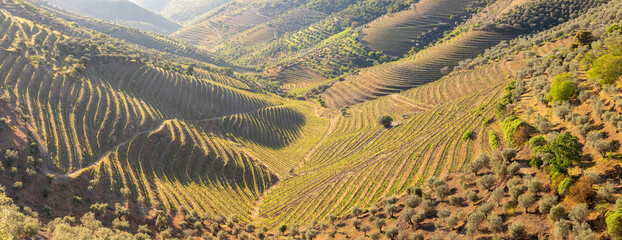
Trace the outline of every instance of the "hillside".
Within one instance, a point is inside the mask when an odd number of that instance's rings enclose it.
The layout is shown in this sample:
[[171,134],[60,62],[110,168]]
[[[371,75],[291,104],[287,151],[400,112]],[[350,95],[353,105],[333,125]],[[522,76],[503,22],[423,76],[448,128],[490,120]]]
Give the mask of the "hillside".
[[[476,239],[622,239],[622,104],[622,26],[622,0],[591,0],[405,1],[339,0],[231,2],[211,12],[190,4],[176,9],[200,12],[201,17],[169,37],[91,18],[37,2],[0,0],[0,239]],[[182,1],[141,1],[145,5],[165,11],[167,6]]]
[[47,2],[61,8],[80,14],[109,21],[117,23],[126,26],[137,28],[146,31],[152,31],[164,34],[169,34],[182,27],[181,26],[168,20],[161,16],[155,13],[145,9],[131,2],[124,0],[49,0]]

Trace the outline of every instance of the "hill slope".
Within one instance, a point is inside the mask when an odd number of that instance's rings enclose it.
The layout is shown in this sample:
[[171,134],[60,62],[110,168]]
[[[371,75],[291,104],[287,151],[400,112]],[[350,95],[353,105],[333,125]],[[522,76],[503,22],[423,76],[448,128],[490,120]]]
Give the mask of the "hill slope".
[[47,2],[67,10],[92,17],[114,22],[119,24],[144,30],[145,31],[152,31],[164,34],[169,34],[180,28],[181,26],[168,20],[161,16],[126,0],[51,0]]

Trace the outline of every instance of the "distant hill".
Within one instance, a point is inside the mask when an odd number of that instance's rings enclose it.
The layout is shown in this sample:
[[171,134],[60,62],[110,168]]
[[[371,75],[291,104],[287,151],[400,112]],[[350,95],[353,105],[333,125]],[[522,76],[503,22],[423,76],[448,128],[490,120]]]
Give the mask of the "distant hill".
[[115,22],[126,26],[138,28],[147,31],[152,31],[165,34],[172,33],[181,27],[181,26],[155,13],[141,7],[131,2],[124,0],[48,0],[49,3],[58,7],[81,14],[93,17]]
[[230,0],[171,0],[159,13],[163,16],[168,18],[179,23],[188,23],[201,16],[205,14],[230,2]]
[[150,10],[155,12],[159,12],[160,11],[166,6],[174,0],[130,0],[130,2],[132,2],[142,7]]

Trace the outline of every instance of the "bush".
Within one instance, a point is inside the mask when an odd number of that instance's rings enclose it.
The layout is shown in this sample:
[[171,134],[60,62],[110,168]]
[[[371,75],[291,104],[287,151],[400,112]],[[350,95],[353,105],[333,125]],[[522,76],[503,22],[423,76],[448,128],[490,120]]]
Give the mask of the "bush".
[[99,215],[103,214],[108,206],[108,204],[106,203],[95,203],[90,206],[90,210],[94,212],[95,214],[99,216]]
[[129,211],[128,208],[127,208],[123,206],[119,203],[116,203],[115,206],[115,214],[119,216],[124,216],[128,215]]
[[622,65],[622,56],[615,56],[611,54],[605,54],[594,61],[591,68],[587,73],[590,78],[599,79],[598,82],[600,85],[613,84],[622,76],[622,68],[619,67]]
[[20,181],[18,181],[14,183],[12,187],[14,191],[15,190],[22,190],[23,188],[23,183]]
[[463,141],[471,140],[473,138],[474,132],[471,130],[467,130],[467,131],[463,133],[462,140]]
[[589,214],[589,212],[587,204],[583,203],[582,204],[578,204],[573,207],[569,213],[569,218],[573,221],[577,223],[581,223],[585,221],[587,218]]
[[397,228],[398,227],[393,226],[391,227],[390,228],[386,230],[386,234],[389,238],[393,240],[396,239],[397,236],[399,232]]
[[566,211],[564,207],[560,204],[558,204],[550,208],[549,217],[553,222],[556,222],[566,217]]
[[379,124],[384,126],[385,128],[389,128],[391,125],[394,119],[390,116],[386,115],[379,117],[378,122]]
[[593,198],[596,194],[592,186],[593,184],[592,180],[590,177],[586,176],[582,176],[582,177],[570,187],[568,195],[570,198],[576,202],[580,202],[581,203],[586,202]]
[[505,141],[509,144],[514,144],[512,145],[517,146],[523,143],[524,142],[520,139],[515,139],[514,137],[519,129],[520,126],[525,124],[525,122],[516,116],[515,115],[511,115],[507,117],[506,117],[502,123],[501,124],[502,130],[504,137]]
[[526,232],[525,227],[519,222],[515,222],[509,226],[509,228],[510,236],[515,239],[521,239],[525,237],[527,233]]
[[596,239],[596,236],[591,229],[590,225],[586,222],[582,222],[581,224],[578,224],[573,227],[572,234],[572,239],[577,240],[591,240]]
[[503,219],[497,214],[492,214],[488,216],[487,221],[488,228],[491,232],[495,233],[499,233],[503,232]]
[[617,208],[614,212],[610,212],[608,213],[606,218],[607,228],[609,236],[613,238],[614,239],[622,239],[622,208]]
[[491,147],[491,148],[495,149],[499,147],[499,141],[497,136],[493,130],[489,131],[489,143]]
[[536,203],[536,198],[533,194],[529,193],[521,195],[518,199],[518,206],[524,208],[526,214],[528,211],[528,209]]
[[542,136],[534,136],[536,137],[532,137],[529,141],[529,145],[532,150],[537,147],[541,147],[547,145],[547,143],[546,139]]
[[495,178],[493,174],[489,174],[479,178],[477,181],[477,185],[481,188],[487,190],[489,190],[494,186],[495,182]]
[[416,208],[421,202],[421,198],[415,195],[416,196],[409,196],[405,201],[406,205],[412,208]]
[[614,185],[610,182],[606,182],[603,186],[599,188],[598,193],[599,198],[600,198],[608,202],[613,202],[615,199],[614,195],[615,191]]
[[128,230],[130,226],[129,222],[128,221],[124,221],[118,218],[117,218],[112,221],[113,228],[120,230]]
[[570,231],[570,224],[565,221],[559,221],[555,224],[556,226],[554,234],[554,235],[556,239],[567,239],[567,237]]
[[576,83],[575,81],[576,77],[572,76],[568,72],[562,73],[554,77],[553,81],[551,84],[551,88],[547,96],[547,102],[553,102],[566,101],[573,97],[575,93],[576,89]]
[[573,184],[572,178],[566,177],[559,183],[557,190],[559,195],[564,195],[568,193],[570,188]]

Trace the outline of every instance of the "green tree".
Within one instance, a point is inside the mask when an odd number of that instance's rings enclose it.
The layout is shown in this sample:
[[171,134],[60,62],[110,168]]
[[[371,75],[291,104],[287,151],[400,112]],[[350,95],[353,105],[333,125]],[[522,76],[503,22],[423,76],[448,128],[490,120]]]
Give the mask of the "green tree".
[[391,125],[394,119],[391,116],[385,115],[380,117],[379,116],[378,123],[382,125],[386,128],[389,128]]
[[562,101],[566,101],[570,99],[575,93],[576,89],[576,82],[574,81],[575,77],[566,72],[567,73],[562,73],[554,77],[551,87],[547,96],[547,101],[549,102]]
[[622,68],[619,66],[622,66],[622,56],[615,56],[611,54],[605,54],[594,61],[591,69],[587,73],[590,78],[599,79],[599,84],[603,85],[612,84],[616,82],[622,75]]
[[550,145],[550,150],[554,153],[555,157],[551,162],[551,168],[549,173],[553,176],[557,173],[567,173],[567,169],[573,166],[573,164],[580,161],[583,155],[581,143],[580,145],[578,138],[574,136],[569,133],[563,133],[557,137],[555,141]]

